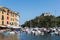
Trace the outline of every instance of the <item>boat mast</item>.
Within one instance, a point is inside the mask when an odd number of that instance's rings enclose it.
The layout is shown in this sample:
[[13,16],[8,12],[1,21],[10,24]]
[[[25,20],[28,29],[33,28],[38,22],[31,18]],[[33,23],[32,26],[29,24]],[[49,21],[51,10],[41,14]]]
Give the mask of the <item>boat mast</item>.
[[55,12],[55,27],[57,27],[56,22],[56,9]]
[[31,24],[31,20],[30,23],[30,27],[32,27]]

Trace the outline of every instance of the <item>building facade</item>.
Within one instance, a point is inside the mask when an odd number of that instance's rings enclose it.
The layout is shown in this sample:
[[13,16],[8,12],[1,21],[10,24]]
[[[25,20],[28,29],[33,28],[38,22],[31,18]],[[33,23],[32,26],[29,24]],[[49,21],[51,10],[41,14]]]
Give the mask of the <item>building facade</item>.
[[20,17],[18,12],[15,12],[5,7],[0,7],[0,25],[9,26],[17,26],[15,27],[19,26],[19,19]]
[[49,13],[45,13],[44,16],[51,16],[50,11]]

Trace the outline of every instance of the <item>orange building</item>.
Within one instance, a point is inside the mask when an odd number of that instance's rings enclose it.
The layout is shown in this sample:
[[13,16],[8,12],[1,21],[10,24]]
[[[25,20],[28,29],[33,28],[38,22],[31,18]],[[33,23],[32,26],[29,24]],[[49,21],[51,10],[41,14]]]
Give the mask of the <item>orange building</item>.
[[20,17],[18,13],[10,10],[11,9],[9,9],[5,7],[0,7],[0,25],[9,26],[7,25],[14,26],[19,26],[19,17]]

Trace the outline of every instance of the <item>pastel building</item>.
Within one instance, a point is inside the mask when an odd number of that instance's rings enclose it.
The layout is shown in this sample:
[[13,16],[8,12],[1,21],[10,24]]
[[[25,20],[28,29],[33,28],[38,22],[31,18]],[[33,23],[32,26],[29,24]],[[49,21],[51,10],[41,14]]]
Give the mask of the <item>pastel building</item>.
[[19,17],[20,17],[18,13],[17,12],[13,12],[11,13],[10,14],[10,25],[15,26],[19,26]]
[[19,19],[20,17],[18,12],[15,12],[5,7],[0,7],[0,25],[9,26],[15,27],[14,26],[16,27],[19,26]]
[[50,11],[49,13],[45,13],[44,16],[51,16]]

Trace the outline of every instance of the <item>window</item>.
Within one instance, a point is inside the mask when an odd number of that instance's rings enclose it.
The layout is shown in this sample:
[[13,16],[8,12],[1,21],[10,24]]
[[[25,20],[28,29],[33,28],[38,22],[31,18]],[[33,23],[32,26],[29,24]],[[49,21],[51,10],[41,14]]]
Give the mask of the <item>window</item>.
[[11,16],[14,17],[14,14],[12,12]]
[[9,18],[10,17],[7,17],[7,21]]
[[13,20],[11,17],[11,22]]
[[12,17],[14,17],[14,14],[12,14]]
[[14,16],[17,17],[17,15]]
[[9,23],[12,25],[13,25],[13,22]]
[[13,20],[14,22],[14,19]]
[[2,14],[3,14],[7,11],[4,10],[2,10]]
[[11,17],[11,21],[14,21],[13,17],[12,19]]
[[14,13],[13,16],[14,18]]
[[9,13],[6,14],[9,15]]
[[2,25],[4,25],[4,21],[2,21]]
[[8,20],[7,23],[8,24],[9,24]]
[[4,16],[2,14],[2,20],[4,20]]
[[4,14],[3,10],[2,13],[3,14]]

